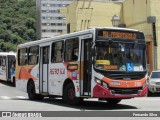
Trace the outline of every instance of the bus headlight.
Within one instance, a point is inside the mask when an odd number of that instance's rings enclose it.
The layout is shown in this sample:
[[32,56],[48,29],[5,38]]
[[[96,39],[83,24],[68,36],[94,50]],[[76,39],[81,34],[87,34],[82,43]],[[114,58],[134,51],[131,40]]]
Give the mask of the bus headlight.
[[101,80],[97,78],[95,78],[96,83],[101,84]]
[[108,88],[108,84],[97,78],[95,78],[96,83],[97,83],[106,88]]

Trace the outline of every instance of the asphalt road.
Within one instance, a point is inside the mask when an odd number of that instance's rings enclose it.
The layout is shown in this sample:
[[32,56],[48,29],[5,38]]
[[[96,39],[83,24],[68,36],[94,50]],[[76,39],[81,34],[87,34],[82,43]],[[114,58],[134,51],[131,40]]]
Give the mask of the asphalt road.
[[[106,103],[108,102],[98,101],[98,99],[85,99],[83,103],[80,105],[76,106],[72,106],[65,103],[63,101],[61,98],[57,98],[53,99],[45,98],[44,100],[40,101],[32,101],[28,99],[28,97],[27,93],[20,91],[8,83],[0,81],[0,111],[60,111],[65,113],[65,114],[69,111],[83,111],[82,113],[85,111],[90,112],[90,111],[94,113],[88,113],[90,114],[89,116],[96,116],[97,112],[102,114],[103,117],[104,113],[108,113],[110,112],[115,114],[116,112],[117,116],[122,116],[119,114],[128,114],[128,112],[135,112],[140,113],[144,111],[152,112],[156,114],[155,111],[160,111],[160,95],[155,95],[151,97],[147,97],[137,98],[122,100],[119,104],[115,105],[110,105]],[[73,112],[73,116],[77,116],[81,117],[78,119],[82,119],[81,114],[78,114]],[[90,119],[92,117],[86,117],[86,119]],[[92,120],[96,119],[97,120],[96,117],[94,117]],[[134,118],[131,119],[137,118],[133,114]],[[126,116],[123,120],[127,119]],[[66,116],[64,120],[67,120]],[[155,119],[159,119],[156,116]],[[157,114],[160,115],[160,112]],[[71,118],[74,119],[74,117]],[[117,118],[120,119],[120,117]],[[58,118],[60,117],[59,115]]]

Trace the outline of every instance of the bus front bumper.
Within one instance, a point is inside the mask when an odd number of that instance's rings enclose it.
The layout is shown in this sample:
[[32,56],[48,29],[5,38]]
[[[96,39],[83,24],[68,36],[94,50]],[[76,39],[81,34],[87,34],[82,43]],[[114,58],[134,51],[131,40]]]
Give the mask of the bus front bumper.
[[[127,99],[137,97],[143,97],[147,96],[148,92],[148,85],[146,85],[143,89],[139,90],[138,89],[136,93],[131,91],[130,88],[125,89],[123,92],[123,88],[121,92],[117,93],[115,91],[107,89],[108,88],[105,88],[102,86],[98,84],[94,87],[93,92],[93,97],[98,98],[114,98]],[[121,90],[121,89],[122,88],[118,89]],[[126,92],[124,91],[126,90]],[[130,94],[129,92],[130,90]]]

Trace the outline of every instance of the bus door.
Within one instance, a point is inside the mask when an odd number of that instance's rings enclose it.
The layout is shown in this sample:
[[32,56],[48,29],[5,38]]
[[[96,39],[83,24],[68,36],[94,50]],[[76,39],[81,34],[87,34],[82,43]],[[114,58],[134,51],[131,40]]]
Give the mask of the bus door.
[[84,96],[88,95],[86,96],[90,95],[91,89],[91,72],[92,68],[91,70],[92,64],[91,51],[92,43],[92,39],[90,38],[88,39],[86,39],[82,40],[82,46],[81,51],[82,49],[81,58],[81,71],[82,79],[81,86],[83,86],[83,94]]
[[11,55],[8,55],[7,58],[7,76],[8,80],[12,80],[10,79],[15,76],[15,56]]
[[40,75],[40,92],[45,93],[49,92],[48,91],[48,85],[49,73],[48,75],[49,71],[49,57],[50,47],[48,46],[44,46],[46,47],[41,47],[40,50],[40,57],[41,55],[40,60],[40,73],[39,71]]

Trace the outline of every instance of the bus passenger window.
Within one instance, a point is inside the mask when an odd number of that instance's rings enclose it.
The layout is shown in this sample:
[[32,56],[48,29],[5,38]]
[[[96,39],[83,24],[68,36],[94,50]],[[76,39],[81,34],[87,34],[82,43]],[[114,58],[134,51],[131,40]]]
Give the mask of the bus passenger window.
[[61,62],[63,61],[63,41],[59,41],[59,42],[52,43],[52,48],[51,57],[51,61],[52,63]]
[[18,53],[18,64],[21,65],[26,65],[27,63],[28,56],[27,55],[27,48],[23,48],[19,50]]
[[6,56],[2,56],[2,66],[6,66]]
[[77,60],[78,58],[78,48],[76,48],[72,50],[72,60]]
[[33,65],[38,64],[38,59],[39,51],[39,47],[37,46],[33,46],[29,48],[28,64],[30,65]]
[[65,49],[66,47],[65,52],[65,61],[77,61],[78,60],[79,48],[79,39],[77,38],[74,38],[66,40]]
[[0,55],[0,66],[2,66],[2,57]]

